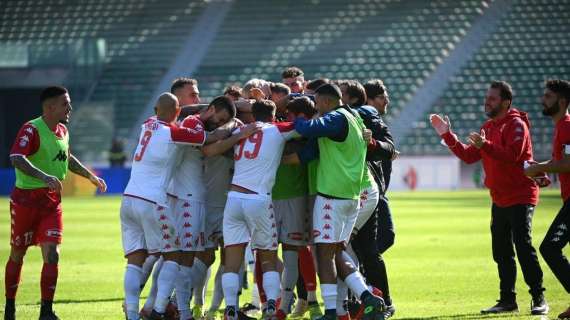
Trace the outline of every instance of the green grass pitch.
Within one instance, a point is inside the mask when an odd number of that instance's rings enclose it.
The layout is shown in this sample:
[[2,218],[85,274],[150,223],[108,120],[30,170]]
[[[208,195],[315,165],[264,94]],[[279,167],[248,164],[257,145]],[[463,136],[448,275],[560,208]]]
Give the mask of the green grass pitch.
[[[486,191],[460,191],[456,192],[422,192],[390,193],[390,201],[397,230],[396,245],[384,256],[387,263],[392,294],[397,310],[396,319],[459,319],[491,318],[477,314],[481,308],[490,306],[498,296],[498,280],[496,268],[491,256],[490,235],[490,200]],[[120,197],[98,197],[94,198],[67,198],[63,200],[65,232],[60,261],[59,280],[56,295],[55,310],[62,319],[123,319],[121,309],[125,261],[122,256],[119,217]],[[37,319],[39,311],[39,276],[41,268],[41,256],[38,248],[31,248],[26,258],[17,301],[17,319]],[[537,248],[553,218],[562,204],[557,190],[544,191],[534,217],[534,244]],[[541,259],[546,289],[546,296],[551,308],[548,318],[553,318],[570,304],[570,300],[545,263]],[[2,264],[2,274],[9,251],[9,206],[7,198],[0,198],[0,260]],[[529,312],[530,299],[519,268],[517,286],[520,314],[512,317],[523,319],[531,318]],[[246,301],[250,294],[246,292],[242,302]],[[3,296],[3,276],[1,288]],[[567,245],[566,254],[570,253]]]

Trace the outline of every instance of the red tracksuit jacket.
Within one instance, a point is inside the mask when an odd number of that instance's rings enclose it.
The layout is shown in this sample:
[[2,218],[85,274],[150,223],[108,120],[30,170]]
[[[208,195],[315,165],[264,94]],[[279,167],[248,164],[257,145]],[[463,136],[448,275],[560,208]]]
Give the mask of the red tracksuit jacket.
[[521,204],[529,204],[536,205],[538,201],[538,186],[534,181],[524,175],[524,161],[533,159],[530,131],[530,124],[526,113],[511,108],[505,117],[495,121],[491,119],[485,122],[481,128],[484,132],[487,140],[481,149],[461,143],[451,131],[441,135],[449,148],[457,157],[469,164],[482,160],[485,173],[485,186],[490,189],[490,193],[493,203],[500,207],[506,207]]

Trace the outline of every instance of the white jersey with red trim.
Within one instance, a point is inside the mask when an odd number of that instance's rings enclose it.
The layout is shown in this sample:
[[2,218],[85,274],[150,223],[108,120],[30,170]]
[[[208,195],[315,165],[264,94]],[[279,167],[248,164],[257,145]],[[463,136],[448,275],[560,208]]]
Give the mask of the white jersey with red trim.
[[281,160],[283,150],[286,141],[299,135],[294,130],[293,123],[262,123],[262,129],[249,137],[240,141],[234,148],[234,153],[235,169],[232,184],[255,192],[261,195],[270,195],[275,181],[276,172]]
[[[178,154],[178,158],[176,163],[172,180],[167,190],[168,193],[182,199],[200,201],[204,201],[205,193],[203,174],[204,170],[203,165],[203,161],[204,157],[201,151],[200,145],[195,147],[188,147],[182,148]],[[204,125],[199,116],[192,115],[187,117],[181,122],[180,127],[199,132],[204,132]]]
[[206,135],[203,130],[199,131],[186,128],[181,128],[173,124],[168,124],[151,116],[142,126],[139,142],[134,154],[133,159],[130,179],[124,192],[124,194],[148,200],[161,205],[166,205],[166,190],[171,178],[176,163],[178,150],[177,146],[198,146],[203,145]]

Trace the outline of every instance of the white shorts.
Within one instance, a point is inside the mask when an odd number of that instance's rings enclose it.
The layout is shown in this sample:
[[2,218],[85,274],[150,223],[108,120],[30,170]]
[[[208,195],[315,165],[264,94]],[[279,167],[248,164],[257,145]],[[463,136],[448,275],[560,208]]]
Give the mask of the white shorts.
[[313,239],[314,243],[348,243],[358,215],[358,200],[340,199],[332,199],[317,195],[313,211]]
[[169,196],[169,203],[172,209],[178,236],[180,240],[180,250],[193,252],[196,251],[203,251],[204,247],[204,233],[203,231],[205,215],[205,206],[203,202],[194,200],[190,200]]
[[354,228],[353,233],[356,234],[366,223],[369,220],[377,206],[379,199],[379,194],[377,186],[374,182],[372,186],[362,191],[360,195],[359,210],[356,222]]
[[275,215],[277,223],[279,242],[281,243],[298,246],[307,245],[308,241],[309,221],[309,216],[307,208],[307,201],[306,197],[297,197],[292,199],[276,200],[273,201]]
[[150,253],[165,252],[172,252],[178,250],[179,241],[176,232],[170,210],[168,207],[158,205],[147,200],[137,198],[128,196],[123,196],[120,210],[121,228],[123,248],[125,256],[137,250],[146,250]]
[[224,207],[210,206],[206,205],[206,215],[204,233],[205,231],[205,243],[204,247],[207,249],[217,249],[222,239],[222,227],[223,219]]
[[224,211],[223,222],[223,230],[224,244],[226,247],[240,244],[245,244],[251,241],[251,245],[252,249],[277,250],[277,234],[275,218],[273,208],[270,197],[253,194],[248,194],[232,191],[230,190]]

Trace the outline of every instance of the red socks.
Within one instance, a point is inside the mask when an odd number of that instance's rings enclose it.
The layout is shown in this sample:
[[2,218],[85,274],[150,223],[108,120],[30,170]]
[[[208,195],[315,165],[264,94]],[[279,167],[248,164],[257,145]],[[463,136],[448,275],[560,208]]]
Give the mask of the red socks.
[[41,299],[44,300],[52,301],[54,296],[57,282],[58,274],[58,264],[50,264],[44,263],[42,268],[40,286],[41,284]]
[[300,272],[304,281],[305,285],[307,291],[316,291],[316,274],[314,262],[312,254],[308,246],[303,248],[298,252],[300,261],[299,265],[300,267]]
[[12,259],[8,258],[8,262],[6,263],[5,274],[5,294],[7,299],[15,299],[19,284],[21,272],[23,264],[19,264],[13,261]]

